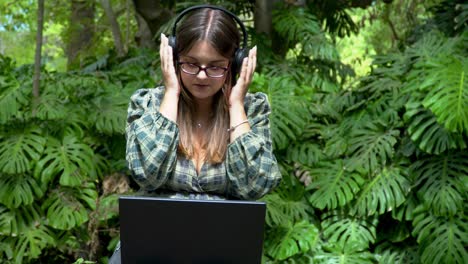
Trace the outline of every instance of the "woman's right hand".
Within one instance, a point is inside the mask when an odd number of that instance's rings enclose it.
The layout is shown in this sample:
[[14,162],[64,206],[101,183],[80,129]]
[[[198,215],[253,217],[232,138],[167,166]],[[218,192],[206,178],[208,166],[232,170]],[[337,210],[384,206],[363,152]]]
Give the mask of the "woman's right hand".
[[174,63],[173,52],[172,48],[168,43],[168,38],[163,34],[161,34],[160,54],[161,68],[163,76],[166,92],[172,92],[178,95],[180,94],[180,86],[178,78],[175,70]]

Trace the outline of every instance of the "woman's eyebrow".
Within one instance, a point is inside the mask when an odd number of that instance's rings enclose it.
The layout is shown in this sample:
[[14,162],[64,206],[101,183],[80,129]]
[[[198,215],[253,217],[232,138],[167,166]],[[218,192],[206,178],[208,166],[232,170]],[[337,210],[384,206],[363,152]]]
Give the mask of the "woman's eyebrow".
[[[210,63],[216,63],[221,62],[225,62],[229,59],[220,59],[218,60],[214,60],[208,62]],[[185,55],[181,55],[181,57],[186,57],[194,60],[199,61],[199,59],[191,56]]]

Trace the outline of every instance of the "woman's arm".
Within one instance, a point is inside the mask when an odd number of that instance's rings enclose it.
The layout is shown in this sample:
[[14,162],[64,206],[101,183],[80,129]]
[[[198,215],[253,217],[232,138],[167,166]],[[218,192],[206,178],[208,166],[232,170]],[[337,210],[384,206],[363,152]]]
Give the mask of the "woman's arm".
[[162,186],[173,172],[176,162],[178,139],[179,134],[177,126],[174,122],[163,115],[158,111],[165,91],[163,87],[159,87],[154,89],[142,89],[137,91],[132,95],[128,110],[126,133],[127,142],[126,151],[126,159],[130,170],[135,181],[145,190],[153,190]]
[[233,142],[228,146],[226,161],[226,169],[229,180],[228,194],[243,199],[257,199],[265,195],[280,183],[281,176],[276,159],[273,153],[269,121],[270,108],[266,94],[261,93],[257,93],[253,95],[249,93],[245,98],[245,104],[244,108],[250,125],[249,131],[237,136]]

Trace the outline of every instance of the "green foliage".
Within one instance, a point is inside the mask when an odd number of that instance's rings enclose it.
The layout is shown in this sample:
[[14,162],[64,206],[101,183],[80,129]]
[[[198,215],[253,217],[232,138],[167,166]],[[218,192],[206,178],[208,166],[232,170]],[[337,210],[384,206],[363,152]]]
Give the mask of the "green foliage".
[[326,162],[320,163],[314,168],[310,170],[313,181],[308,188],[312,190],[316,189],[309,198],[310,203],[315,207],[322,209],[335,209],[339,207],[343,207],[351,201],[359,190],[364,181],[360,174],[349,170],[342,160],[334,162]]
[[407,178],[407,176],[403,168],[397,167],[384,167],[383,170],[372,178],[361,191],[356,198],[356,200],[353,204],[355,212],[359,215],[365,216],[367,215],[382,214],[400,206],[406,199],[406,195],[410,190],[410,182]]
[[376,237],[376,224],[377,222],[375,218],[365,219],[367,218],[351,217],[339,212],[335,212],[331,211],[330,215],[326,215],[322,223],[323,229],[323,233],[328,242],[335,247],[339,248],[341,252],[353,252],[365,250],[369,247],[369,244],[374,242]]
[[[336,47],[337,38],[357,31],[356,24],[349,16],[347,7],[358,2],[352,1],[343,5],[321,0],[307,2],[305,6],[281,4],[273,15],[273,28],[282,41],[283,54],[274,54],[270,36],[256,35],[248,22],[250,40],[259,42],[259,68],[249,92],[261,91],[267,93],[271,106],[271,126],[275,153],[283,176],[282,184],[272,193],[261,199],[267,203],[264,254],[263,263],[467,263],[468,228],[466,214],[468,159],[466,152],[468,131],[468,109],[466,33],[466,5],[457,0],[416,2],[395,0],[393,4],[377,3],[362,13],[366,20],[380,27],[372,41],[379,56],[374,57],[369,74],[351,84],[353,69],[344,64]],[[152,70],[159,62],[158,55],[141,50],[130,50],[127,58],[118,58],[112,53],[88,62],[81,71],[60,73],[42,70],[40,98],[32,98],[32,66],[17,67],[11,59],[0,55],[0,189],[0,259],[7,263],[49,263],[53,260],[69,263],[93,263],[96,255],[109,256],[118,240],[118,194],[130,190],[125,183],[125,138],[123,134],[129,95],[135,90],[161,81],[160,72]],[[255,6],[251,0],[231,2],[216,1],[249,18]],[[9,13],[22,16],[27,7],[23,1]],[[432,3],[438,4],[434,15],[424,11]],[[179,10],[190,3],[185,2],[175,5]],[[401,8],[412,11],[401,17]],[[392,25],[399,30],[390,32]],[[108,31],[101,38],[108,38]],[[11,27],[19,24],[7,23]]]
[[[125,149],[125,140],[116,140],[123,137],[128,99],[133,90],[149,85],[151,73],[147,70],[151,60],[147,59],[136,62],[123,59],[119,63],[108,61],[100,66],[100,72],[57,73],[44,71],[40,98],[34,100],[30,91],[32,76],[28,67],[15,68],[7,58],[1,57],[0,63],[5,66],[0,75],[0,104],[3,110],[0,117],[0,258],[10,263],[31,263],[43,257],[60,254],[57,258],[68,263],[77,259],[77,253],[83,251],[83,245],[95,245],[87,250],[97,253],[102,241],[110,240],[116,236],[115,228],[104,226],[114,222],[118,215],[116,207],[118,194],[115,186],[123,183],[108,183],[123,166],[110,166],[124,163],[124,152],[114,149]],[[130,191],[127,181],[120,189],[120,193]],[[115,73],[109,69],[116,67]],[[152,58],[147,53],[145,58]]]
[[[308,76],[310,69],[315,69],[317,61],[303,59],[307,53],[300,49],[302,40],[296,33],[313,35],[312,26],[298,23],[301,18],[317,24],[318,18],[306,15],[307,11],[293,9],[290,15],[278,13],[277,29],[287,39],[291,57],[278,63],[276,70],[264,69],[266,76],[291,76],[289,94],[300,94],[307,98],[308,110],[312,115],[291,140],[286,150],[278,149],[276,157],[286,163],[282,188],[264,199],[269,203],[267,218],[267,242],[276,241],[285,225],[299,223],[298,212],[310,214],[303,218],[319,229],[319,235],[313,248],[304,253],[291,244],[289,254],[267,254],[268,259],[274,263],[352,263],[465,263],[468,259],[466,252],[467,236],[466,202],[468,166],[466,152],[467,92],[466,71],[466,29],[458,35],[446,36],[436,31],[427,31],[422,35],[416,31],[409,43],[401,43],[401,50],[376,56],[373,62],[371,73],[342,91],[327,88]],[[297,187],[292,179],[297,175],[310,177],[311,183],[302,189]],[[338,81],[317,71],[316,75],[338,85]],[[311,210],[296,210],[302,203],[309,203]],[[285,203],[276,202],[280,198],[288,202],[292,211],[284,210]],[[296,83],[304,89],[297,92]],[[267,250],[271,250],[272,244],[266,244]],[[302,63],[308,63],[307,68],[302,68]],[[287,221],[287,212],[293,220]],[[292,24],[289,29],[286,20]],[[301,238],[295,238],[298,244]]]
[[430,109],[437,118],[437,122],[444,125],[447,130],[451,132],[455,132],[468,135],[468,80],[465,76],[468,71],[468,61],[458,50],[466,48],[463,43],[467,43],[467,33],[458,37],[447,39],[439,33],[426,34],[423,39],[415,44],[413,48],[408,51],[409,55],[414,57],[414,67],[407,77],[408,81],[404,89],[409,92],[415,92],[423,97],[421,104],[427,109]]
[[278,227],[271,231],[269,235],[270,240],[266,241],[265,246],[267,249],[266,255],[267,254],[275,259],[283,260],[300,253],[305,253],[314,248],[319,240],[319,232],[318,228],[306,221],[296,222],[293,226],[282,227]]
[[468,258],[468,255],[465,247],[468,241],[468,224],[466,216],[464,213],[454,216],[438,216],[432,213],[428,212],[424,206],[419,206],[416,210],[416,215],[413,221],[414,227],[413,234],[417,236],[418,243],[420,243],[421,259],[423,263],[465,263]]

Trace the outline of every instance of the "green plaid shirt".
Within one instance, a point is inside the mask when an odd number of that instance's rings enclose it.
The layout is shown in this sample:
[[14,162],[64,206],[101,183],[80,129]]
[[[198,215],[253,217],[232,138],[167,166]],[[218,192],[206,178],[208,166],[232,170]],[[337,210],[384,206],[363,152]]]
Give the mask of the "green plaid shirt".
[[247,94],[245,100],[245,108],[251,128],[249,132],[242,135],[228,145],[226,159],[221,163],[216,164],[204,163],[198,175],[193,161],[178,153],[179,130],[177,124],[160,114],[158,110],[164,94],[164,87],[158,87],[153,89],[140,89],[133,94],[129,105],[126,130],[127,143],[126,150],[126,158],[134,179],[145,192],[152,192],[159,196],[198,199],[224,199],[228,197],[251,200],[260,198],[279,184],[281,178],[276,159],[272,152],[272,146],[268,116],[270,112],[267,96],[263,93]]

